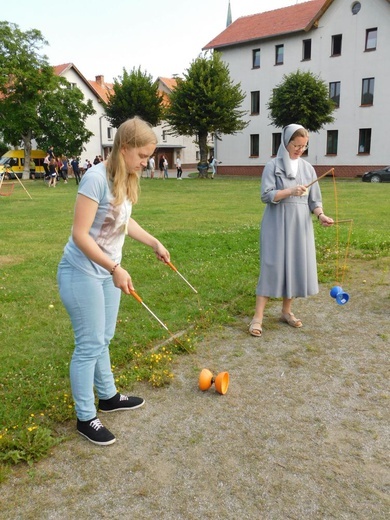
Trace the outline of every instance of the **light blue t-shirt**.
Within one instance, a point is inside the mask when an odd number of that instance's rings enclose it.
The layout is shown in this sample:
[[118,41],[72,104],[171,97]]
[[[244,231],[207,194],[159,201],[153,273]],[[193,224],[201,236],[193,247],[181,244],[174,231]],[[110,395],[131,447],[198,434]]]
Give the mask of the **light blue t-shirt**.
[[[127,225],[131,215],[132,207],[131,203],[127,200],[120,205],[112,205],[113,198],[107,178],[105,164],[102,162],[87,170],[80,183],[78,193],[83,195],[97,202],[98,206],[94,221],[89,232],[89,233],[102,250],[110,258],[116,263],[120,263],[122,256],[122,250],[127,230]],[[76,245],[71,235],[68,242],[65,247],[64,252],[63,259],[78,269],[88,274],[99,278],[109,276],[108,271],[88,258]]]

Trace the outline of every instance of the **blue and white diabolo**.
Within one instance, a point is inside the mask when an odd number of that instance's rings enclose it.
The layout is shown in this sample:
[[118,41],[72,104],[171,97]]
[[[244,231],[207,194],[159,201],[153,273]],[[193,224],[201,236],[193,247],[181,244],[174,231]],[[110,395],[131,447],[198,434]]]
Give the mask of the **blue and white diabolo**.
[[335,299],[336,299],[336,301],[339,305],[343,305],[347,303],[349,299],[349,294],[343,291],[342,287],[340,286],[334,286],[330,291],[330,296]]

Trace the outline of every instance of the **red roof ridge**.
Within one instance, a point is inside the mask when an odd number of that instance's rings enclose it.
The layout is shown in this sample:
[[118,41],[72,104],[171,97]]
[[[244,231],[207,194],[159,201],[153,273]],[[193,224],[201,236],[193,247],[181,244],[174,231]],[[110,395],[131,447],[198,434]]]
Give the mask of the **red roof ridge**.
[[270,38],[301,31],[309,31],[317,22],[334,0],[310,0],[306,2],[257,14],[243,16],[236,20],[217,36],[206,45],[202,50],[213,49],[217,49],[223,47],[230,46],[255,40]]
[[176,78],[170,78],[162,77],[158,77],[158,80],[164,84],[169,90],[173,90],[176,86],[177,85],[177,81]]
[[[73,68],[75,72],[80,78],[94,94],[104,102],[107,103],[109,96],[113,89],[113,83],[104,83],[104,76],[98,76],[93,80],[87,80],[84,76],[76,66],[72,63],[67,63],[59,65],[53,66],[54,72],[57,75],[61,75],[65,73],[69,69]],[[98,77],[101,81],[96,81]]]

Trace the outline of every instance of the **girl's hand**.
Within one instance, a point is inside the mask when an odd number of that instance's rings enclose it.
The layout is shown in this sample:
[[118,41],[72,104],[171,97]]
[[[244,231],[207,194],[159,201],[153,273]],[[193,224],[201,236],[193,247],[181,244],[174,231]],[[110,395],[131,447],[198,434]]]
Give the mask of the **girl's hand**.
[[156,246],[154,247],[154,251],[156,255],[157,259],[165,263],[169,262],[170,260],[170,254],[168,250],[158,241]]
[[123,268],[119,264],[114,271],[112,277],[113,275],[113,280],[115,287],[120,289],[126,294],[130,294],[130,291],[135,289],[134,288],[130,274]]

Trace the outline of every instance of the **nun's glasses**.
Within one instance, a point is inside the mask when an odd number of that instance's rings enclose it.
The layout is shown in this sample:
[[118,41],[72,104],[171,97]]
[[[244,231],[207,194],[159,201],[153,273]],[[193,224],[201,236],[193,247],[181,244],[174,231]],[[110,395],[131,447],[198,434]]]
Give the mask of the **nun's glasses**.
[[308,145],[296,145],[293,143],[291,143],[295,150],[301,150],[303,151],[307,149],[308,147]]

